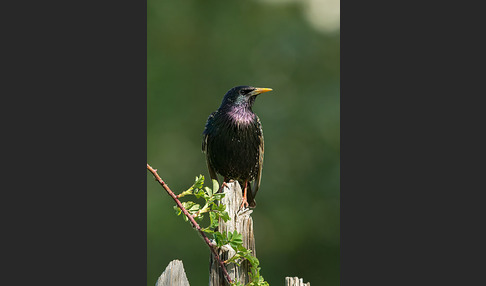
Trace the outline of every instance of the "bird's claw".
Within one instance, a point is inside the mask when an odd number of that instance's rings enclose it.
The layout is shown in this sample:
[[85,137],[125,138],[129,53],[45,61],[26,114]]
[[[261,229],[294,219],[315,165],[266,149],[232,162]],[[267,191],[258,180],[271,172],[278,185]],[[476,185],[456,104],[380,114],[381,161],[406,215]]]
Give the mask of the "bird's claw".
[[241,204],[239,210],[240,208],[240,210],[244,208],[248,209],[249,205],[249,204],[246,199],[244,199]]

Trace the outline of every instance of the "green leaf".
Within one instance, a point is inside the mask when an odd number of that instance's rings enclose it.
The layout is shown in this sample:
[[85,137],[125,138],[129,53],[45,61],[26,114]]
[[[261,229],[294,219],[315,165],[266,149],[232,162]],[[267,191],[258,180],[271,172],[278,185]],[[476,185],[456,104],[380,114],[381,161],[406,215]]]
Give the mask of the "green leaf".
[[179,216],[182,212],[182,211],[177,205],[173,207],[175,211],[177,216]]
[[192,186],[187,190],[178,195],[178,198],[181,198],[187,195],[192,195],[193,193],[193,186]]
[[236,248],[237,251],[241,252],[245,252],[249,251],[251,254],[251,251],[247,249],[241,244],[242,245],[238,245]]
[[214,234],[215,232],[208,227],[209,228],[201,228],[201,230],[207,233]]
[[213,192],[211,193],[216,194],[219,190],[219,184],[217,180],[213,179],[212,180],[213,188]]
[[221,247],[227,243],[227,237],[223,234],[219,232],[214,232],[213,235],[213,237],[218,247]]
[[190,213],[192,214],[196,212],[200,209],[200,205],[195,203],[196,202],[188,201],[186,202],[182,202],[182,206]]
[[188,209],[187,209],[190,213],[194,213],[198,211],[200,209],[200,205],[198,204],[194,204]]
[[188,202],[182,202],[182,205],[186,210],[193,206],[195,203],[191,201],[186,201]]
[[202,175],[198,175],[200,176],[196,177],[195,182],[193,185],[193,186],[195,189],[199,189],[202,188],[202,187],[204,183],[204,176]]
[[254,268],[258,268],[259,264],[259,262],[257,258],[253,256],[249,255],[245,255],[246,258],[250,263],[253,269]]
[[237,237],[242,238],[242,235],[241,234],[236,231],[238,230],[234,230],[233,233],[233,237]]
[[220,216],[225,222],[229,220],[230,218],[227,212],[225,211],[221,213]]
[[210,220],[210,224],[209,228],[214,230],[218,225],[218,217],[216,213],[214,212],[210,212],[209,214]]
[[228,236],[229,243],[234,249],[238,249],[236,248],[243,243],[242,236],[243,235],[239,234],[235,229],[233,233],[228,233],[227,238]]
[[205,192],[207,195],[207,196],[211,197],[213,193],[212,194],[212,190],[208,187],[204,187]]
[[213,196],[213,200],[217,200],[220,201],[225,195],[225,193],[214,193]]
[[201,189],[199,189],[195,191],[194,194],[196,198],[200,198],[204,196],[205,194],[205,192]]
[[222,204],[218,205],[216,203],[212,203],[211,208],[211,209],[215,211],[222,212],[226,209],[226,205]]

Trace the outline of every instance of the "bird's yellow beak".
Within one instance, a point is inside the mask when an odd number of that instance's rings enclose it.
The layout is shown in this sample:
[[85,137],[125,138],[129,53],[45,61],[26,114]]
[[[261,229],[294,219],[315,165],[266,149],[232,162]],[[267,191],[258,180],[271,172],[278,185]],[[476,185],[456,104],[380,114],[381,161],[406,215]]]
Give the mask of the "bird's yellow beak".
[[253,92],[252,90],[252,95],[256,95],[270,91],[274,90],[270,88],[256,88]]

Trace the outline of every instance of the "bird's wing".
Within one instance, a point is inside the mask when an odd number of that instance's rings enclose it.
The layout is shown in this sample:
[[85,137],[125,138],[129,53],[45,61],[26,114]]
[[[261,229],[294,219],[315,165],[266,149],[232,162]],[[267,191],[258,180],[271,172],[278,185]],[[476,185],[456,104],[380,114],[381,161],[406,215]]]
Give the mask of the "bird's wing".
[[202,150],[206,155],[206,161],[208,169],[211,179],[214,179],[218,181],[218,178],[214,169],[210,162],[209,158],[208,149],[208,138],[209,136],[208,127],[212,125],[212,122],[214,118],[214,116],[216,112],[212,112],[208,118],[203,135],[204,137],[202,141]]
[[[259,151],[258,170],[257,175],[253,183],[251,190],[252,201],[254,201],[255,196],[259,189],[261,180],[262,171],[264,155],[264,140],[261,123],[258,117],[257,118],[257,122],[259,133],[258,137],[260,141],[259,146]],[[255,205],[257,204],[253,202]]]

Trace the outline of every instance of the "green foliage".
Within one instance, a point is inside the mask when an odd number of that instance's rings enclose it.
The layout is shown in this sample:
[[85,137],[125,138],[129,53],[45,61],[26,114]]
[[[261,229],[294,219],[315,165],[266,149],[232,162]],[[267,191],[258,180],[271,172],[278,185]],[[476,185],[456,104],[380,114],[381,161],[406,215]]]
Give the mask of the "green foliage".
[[[251,254],[251,250],[247,249],[243,246],[243,242],[242,235],[235,230],[233,232],[223,233],[216,230],[220,219],[226,221],[230,219],[229,215],[225,210],[227,207],[219,202],[224,197],[225,193],[219,193],[219,185],[216,180],[212,180],[212,189],[204,185],[204,175],[197,176],[193,185],[187,190],[176,196],[179,198],[192,195],[196,198],[203,198],[205,202],[203,206],[192,201],[181,202],[183,207],[197,220],[202,220],[205,213],[209,214],[210,222],[209,226],[200,229],[211,236],[218,248],[228,245],[232,247],[236,253],[229,259],[223,262],[226,264],[233,263],[240,265],[245,259],[251,264],[249,275],[251,282],[244,286],[266,286],[269,285],[260,274],[259,260]],[[182,211],[177,205],[173,207],[177,215],[181,215]],[[233,286],[243,286],[240,282],[236,281],[231,284]],[[186,222],[189,219],[184,215],[183,217]]]

